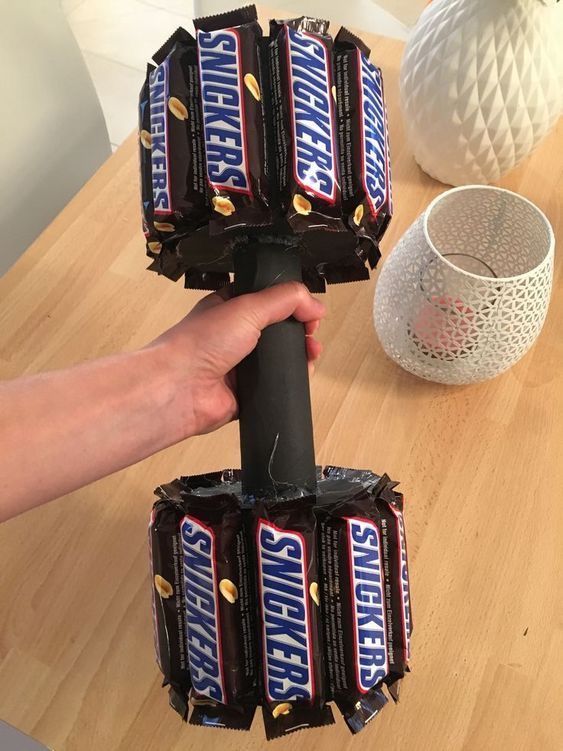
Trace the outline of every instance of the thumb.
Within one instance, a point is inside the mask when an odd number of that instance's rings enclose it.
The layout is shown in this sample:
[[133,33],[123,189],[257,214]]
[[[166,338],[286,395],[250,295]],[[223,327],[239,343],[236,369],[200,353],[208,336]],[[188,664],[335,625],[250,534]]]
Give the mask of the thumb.
[[237,316],[240,320],[245,321],[259,333],[268,326],[286,319],[292,316],[299,321],[305,323],[323,318],[327,312],[323,303],[311,295],[303,284],[296,282],[278,284],[258,292],[246,294],[226,302],[223,308],[229,307],[229,313]]

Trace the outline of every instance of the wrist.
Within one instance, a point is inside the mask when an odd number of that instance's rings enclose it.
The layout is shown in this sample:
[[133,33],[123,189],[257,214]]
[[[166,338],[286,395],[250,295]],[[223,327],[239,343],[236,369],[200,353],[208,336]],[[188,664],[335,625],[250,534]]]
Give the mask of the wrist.
[[155,415],[155,423],[161,426],[164,447],[171,445],[195,434],[195,422],[190,373],[184,361],[179,363],[174,348],[169,342],[158,340],[137,353],[143,358],[147,386]]

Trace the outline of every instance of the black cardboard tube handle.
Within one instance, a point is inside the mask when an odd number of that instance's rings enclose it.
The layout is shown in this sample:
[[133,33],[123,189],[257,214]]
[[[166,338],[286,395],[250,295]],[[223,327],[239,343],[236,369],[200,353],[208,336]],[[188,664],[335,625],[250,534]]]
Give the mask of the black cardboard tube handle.
[[[256,348],[237,368],[237,389],[238,395],[243,492],[248,495],[267,498],[278,497],[294,488],[310,493],[316,491],[316,473],[305,335],[303,324],[292,318],[264,329]],[[235,295],[258,291],[278,283],[302,280],[301,263],[297,248],[278,243],[256,243],[239,246],[234,253],[235,283]]]

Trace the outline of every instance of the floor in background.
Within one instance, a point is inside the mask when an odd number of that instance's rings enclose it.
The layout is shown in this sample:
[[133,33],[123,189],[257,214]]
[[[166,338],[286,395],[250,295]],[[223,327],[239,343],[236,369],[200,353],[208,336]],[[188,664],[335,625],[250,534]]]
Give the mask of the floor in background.
[[[188,0],[91,0],[61,0],[62,6],[82,52],[96,88],[106,120],[112,148],[116,148],[136,126],[138,93],[144,78],[146,64],[156,47],[180,25],[191,28],[193,3]],[[411,26],[428,0],[378,0],[377,4],[392,14],[406,26]],[[295,0],[269,0],[269,4],[276,7],[286,6],[292,11],[296,5]],[[340,4],[340,0],[326,0],[323,5],[329,18],[331,1]]]

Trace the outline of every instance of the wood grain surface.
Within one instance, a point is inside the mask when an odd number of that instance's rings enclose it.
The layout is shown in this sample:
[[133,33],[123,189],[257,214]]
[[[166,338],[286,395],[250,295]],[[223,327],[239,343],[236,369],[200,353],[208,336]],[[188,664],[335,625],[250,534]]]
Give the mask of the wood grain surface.
[[[296,734],[274,746],[295,751],[376,747],[390,751],[560,751],[563,747],[563,265],[558,257],[553,297],[546,325],[536,345],[513,370],[491,382],[465,388],[435,385],[408,375],[385,357],[372,329],[371,315],[375,278],[366,283],[331,287],[326,297],[330,313],[320,332],[326,350],[311,384],[318,461],[386,472],[400,481],[405,496],[414,617],[412,674],[405,680],[400,705],[390,706],[355,740],[339,719],[334,727]],[[146,531],[154,486],[183,473],[198,473],[239,464],[238,427],[233,424],[214,434],[191,440],[0,527],[0,716],[59,751],[163,751],[256,749],[266,747],[260,715],[249,735],[188,727],[169,709],[153,653]],[[200,296],[147,272],[139,214],[136,137],[129,138],[0,282],[0,370],[3,378],[60,367],[147,342],[181,317]],[[384,258],[411,222],[444,187],[420,173],[405,142],[398,102],[398,76],[402,44],[364,34],[384,72],[389,111],[396,215],[382,245]],[[500,182],[526,196],[545,211],[562,243],[563,130],[560,126],[525,163]]]

